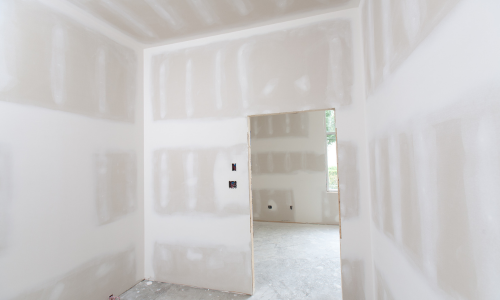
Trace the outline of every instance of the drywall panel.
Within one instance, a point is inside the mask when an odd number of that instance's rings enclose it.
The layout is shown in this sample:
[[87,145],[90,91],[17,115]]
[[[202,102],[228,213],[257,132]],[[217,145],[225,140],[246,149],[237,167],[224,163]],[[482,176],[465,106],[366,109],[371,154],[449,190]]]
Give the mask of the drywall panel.
[[143,154],[143,112],[142,89],[142,53],[117,43],[118,37],[105,35],[79,22],[64,10],[59,11],[38,1],[0,1],[0,257],[0,299],[65,299],[69,298],[98,299],[121,293],[144,277]]
[[[213,289],[228,291],[232,291],[237,287],[240,289],[252,285],[252,277],[250,265],[251,260],[249,251],[240,251],[226,247],[217,248],[207,247],[189,247],[167,244],[156,244],[153,259],[155,276],[158,280],[168,282],[179,283],[189,282],[195,286],[209,286]],[[242,272],[243,265],[246,272]]]
[[[253,293],[252,282],[244,280],[221,287],[225,280],[215,281],[209,276],[186,276],[183,270],[198,270],[202,273],[212,271],[224,278],[231,274],[237,278],[252,277],[251,209],[248,170],[248,150],[244,149],[232,162],[224,158],[232,148],[249,144],[247,116],[251,115],[335,108],[337,113],[338,140],[355,149],[356,154],[348,154],[350,166],[356,166],[357,172],[344,168],[345,176],[339,171],[340,183],[359,174],[359,185],[347,184],[347,194],[354,198],[348,202],[349,217],[342,225],[342,254],[346,261],[359,261],[363,271],[352,276],[351,284],[361,290],[344,299],[354,299],[360,293],[372,300],[373,286],[370,243],[368,155],[365,142],[363,70],[360,20],[356,8],[288,22],[199,39],[145,50],[145,221],[145,260],[146,278],[167,281],[179,278],[177,283],[208,288],[222,288],[245,293]],[[255,134],[263,140],[271,140],[276,136],[283,139],[283,147],[289,146],[294,139],[304,135],[304,128],[293,126],[287,127],[285,118],[285,125],[275,126],[274,122],[259,121]],[[321,183],[323,191],[317,193],[318,205],[311,209],[317,211],[318,222],[330,222],[333,215],[323,215],[321,206],[332,207],[332,195],[326,194],[326,184]],[[286,200],[285,194],[295,201],[299,195],[294,192],[292,197],[287,187],[264,187],[259,192],[262,198],[274,194]],[[283,160],[296,154],[284,148],[280,150],[276,160],[285,171],[287,164]],[[180,261],[175,267],[168,265],[168,259],[156,259],[160,249]],[[219,209],[217,205],[220,197],[230,199],[234,208]],[[213,155],[221,156],[220,170],[212,166]],[[201,256],[213,259],[213,265],[195,259]],[[227,253],[224,259],[212,254],[213,249]],[[298,152],[314,152],[303,142]],[[228,180],[237,181],[237,189],[229,189]],[[223,194],[212,197],[212,192],[220,187]],[[231,163],[237,163],[237,172],[231,171]],[[297,175],[320,171],[297,171]],[[267,173],[262,173],[261,178],[263,183]],[[206,191],[206,195],[200,194],[199,189]],[[191,191],[186,187],[196,187]]]
[[325,111],[314,111],[289,114],[282,114],[266,116],[250,117],[250,123],[251,135],[252,197],[254,220],[263,221],[275,221],[305,223],[338,224],[338,201],[330,202],[331,194],[327,199],[327,171],[325,115]]
[[[373,92],[367,102],[367,115],[372,187],[373,247],[379,297],[392,297],[396,299],[497,299],[500,295],[494,282],[500,279],[500,261],[494,254],[500,250],[500,227],[496,216],[499,212],[498,199],[498,148],[500,83],[500,61],[497,54],[500,50],[500,25],[497,17],[500,7],[496,1],[475,1],[463,0],[458,2],[440,1],[433,3],[422,1],[414,1],[421,14],[421,25],[415,27],[418,33],[440,14],[441,21],[400,65]],[[381,22],[389,24],[390,10],[384,6],[381,10]],[[391,50],[391,39],[385,38],[379,41],[384,53]],[[366,34],[367,40],[378,37]],[[388,30],[398,30],[391,25]]]
[[10,154],[6,147],[0,144],[0,252],[6,247],[8,243],[10,223],[11,190],[11,175],[12,177],[11,159]]
[[151,60],[146,62],[152,75],[150,82],[153,102],[153,114],[155,120],[218,117],[232,117],[265,112],[278,112],[286,100],[287,111],[298,111],[308,109],[329,107],[333,104],[348,105],[352,102],[353,66],[351,22],[345,19],[336,19],[307,26],[302,26],[287,30],[258,35],[252,38],[215,42],[196,47],[158,52],[153,47]]
[[[1,21],[0,72],[2,80],[0,87],[0,100],[30,105],[34,105],[56,110],[66,111],[88,116],[130,122],[134,122],[135,98],[137,86],[137,55],[133,50],[119,44],[109,38],[75,22],[69,17],[55,11],[36,1],[28,0],[14,1],[6,0],[0,4]],[[36,51],[32,48],[36,44]]]
[[294,1],[231,0],[229,1],[199,0],[177,1],[154,0],[140,1],[127,1],[107,0],[103,1],[91,0],[70,0],[70,2],[94,16],[140,42],[147,44],[173,41],[203,35],[213,35],[225,31],[230,31],[246,27],[262,25],[268,23],[274,23],[304,15],[317,14],[321,12],[351,8],[357,5],[359,1],[351,0]]
[[363,16],[365,74],[367,91],[370,95],[385,78],[396,70],[400,65],[428,35],[441,20],[461,0],[441,0],[437,1],[427,0],[409,0],[405,1],[391,0],[365,0],[361,8]]
[[125,291],[137,283],[136,274],[136,256],[133,249],[126,251],[96,258],[83,264],[77,268],[59,278],[52,279],[46,282],[43,287],[31,291],[13,299],[65,299],[77,297],[81,299],[105,299],[117,291]]
[[[155,202],[154,209],[156,213],[163,215],[171,215],[180,213],[199,212],[215,212],[221,215],[232,214],[247,214],[247,204],[236,201],[235,199],[246,195],[248,190],[248,183],[240,180],[231,169],[231,165],[242,160],[247,154],[247,144],[240,144],[227,148],[191,149],[187,148],[173,149],[159,149],[154,154],[154,166]],[[237,164],[238,175],[248,170],[247,165]],[[229,181],[237,181],[237,189],[228,189]],[[178,201],[183,198],[187,201]]]
[[[275,152],[271,151],[267,152],[252,153],[252,174],[256,175],[261,174],[291,174],[299,172],[326,172],[326,157],[325,153],[320,154],[304,152]],[[320,148],[325,152],[324,147]]]
[[395,300],[395,299],[390,290],[387,283],[383,277],[378,269],[375,269],[375,281],[376,287],[375,285],[376,295],[376,299],[383,300]]
[[309,114],[305,113],[291,113],[289,114],[283,114],[252,117],[250,127],[251,125],[251,138],[254,139],[268,138],[289,137],[308,137],[309,133]]
[[364,280],[365,276],[365,264],[360,260],[352,260],[342,259],[342,295],[343,299],[366,299],[368,291],[366,291],[365,286]]
[[95,154],[94,157],[96,177],[97,181],[96,186],[96,192],[97,212],[100,224],[106,224],[136,210],[137,202],[137,165],[135,152],[126,152],[110,151],[103,153]]
[[350,142],[346,142],[338,141],[338,173],[343,175],[342,181],[339,185],[339,191],[342,196],[342,199],[340,208],[343,220],[346,219],[358,217],[360,212],[360,192],[359,190],[360,180],[358,162],[358,150],[355,144]]

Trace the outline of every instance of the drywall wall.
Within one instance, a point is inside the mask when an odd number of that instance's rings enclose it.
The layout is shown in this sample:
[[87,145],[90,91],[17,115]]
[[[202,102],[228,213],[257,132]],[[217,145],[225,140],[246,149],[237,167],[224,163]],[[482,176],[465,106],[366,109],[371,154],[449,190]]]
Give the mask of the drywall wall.
[[[415,1],[407,2],[385,1],[382,7],[378,1],[368,1],[362,4],[366,65],[368,86],[376,87],[367,99],[367,120],[370,151],[374,263],[376,270],[376,287],[378,299],[498,299],[500,295],[497,284],[500,279],[500,260],[497,255],[500,250],[500,205],[498,200],[500,116],[500,40],[499,1]],[[381,76],[383,70],[390,70],[395,60],[397,67]],[[404,52],[412,54],[400,56]]]
[[82,24],[77,16],[69,15],[53,0],[47,5],[39,1],[22,0],[0,1],[0,299],[106,299],[112,293],[119,294],[143,278],[143,156],[142,51],[117,43],[122,38],[106,36],[95,30],[92,23]]
[[327,11],[339,10],[356,7],[360,0],[334,0],[304,1],[274,0],[270,1],[252,0],[229,0],[225,1],[211,0],[197,0],[177,1],[155,0],[137,1],[101,0],[67,0],[71,3],[99,19],[116,28],[136,40],[146,44],[170,43],[184,39],[191,39],[205,35],[212,35],[235,30],[245,27],[252,27],[316,14]]
[[339,224],[339,214],[338,193],[327,192],[327,172],[325,111],[306,112],[250,117],[251,141],[251,163],[253,216],[254,220],[266,221],[329,224]]
[[[346,149],[339,163],[342,227],[343,282],[348,285],[343,299],[372,299],[373,281],[371,267],[368,159],[364,120],[364,90],[360,15],[357,9],[348,10],[181,43],[146,49],[144,54],[145,70],[145,272],[146,278],[175,283],[247,293],[252,293],[252,255],[248,166],[248,115],[336,108],[339,149]],[[227,181],[237,181],[237,189],[229,189]],[[231,172],[231,163],[237,163],[237,172]]]

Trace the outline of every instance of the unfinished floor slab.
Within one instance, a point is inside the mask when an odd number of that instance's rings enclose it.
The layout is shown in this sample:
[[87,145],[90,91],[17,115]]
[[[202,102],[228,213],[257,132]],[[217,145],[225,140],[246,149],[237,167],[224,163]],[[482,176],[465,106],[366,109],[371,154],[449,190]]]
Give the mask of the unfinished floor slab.
[[143,281],[119,297],[123,300],[131,300],[135,299],[148,300],[181,299],[297,299],[333,300],[342,299],[340,269],[340,250],[339,227],[335,225],[323,225],[259,222],[254,222],[254,252],[255,274],[255,292],[253,296],[230,293],[158,282]]

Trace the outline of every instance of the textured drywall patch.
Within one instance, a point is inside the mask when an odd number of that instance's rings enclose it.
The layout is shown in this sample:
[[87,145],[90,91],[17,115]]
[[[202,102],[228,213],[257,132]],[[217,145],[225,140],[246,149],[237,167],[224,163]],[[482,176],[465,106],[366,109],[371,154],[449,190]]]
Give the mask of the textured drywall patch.
[[366,299],[365,286],[365,271],[364,262],[361,260],[357,260],[341,259],[342,283],[342,289],[343,299],[348,300],[362,300]]
[[309,113],[291,113],[289,114],[283,114],[253,117],[250,119],[251,137],[252,139],[284,137],[307,137],[309,134]]
[[99,224],[106,224],[112,222],[125,215],[134,211],[137,206],[137,178],[136,157],[134,152],[107,152],[94,155],[94,162],[96,170],[97,185],[96,186],[96,200],[97,212]]
[[370,95],[384,79],[402,64],[416,47],[420,44],[433,29],[451,10],[461,0],[444,0],[440,1],[424,0],[401,1],[395,0],[382,1],[378,0],[367,0],[362,3],[363,32],[366,82],[366,89]]
[[454,297],[469,299],[478,299],[477,282],[475,264],[473,253],[465,189],[464,173],[465,155],[463,143],[461,121],[457,119],[448,121],[435,125],[437,154],[437,163],[438,211],[439,222],[436,256],[437,278],[439,286]]
[[378,143],[378,157],[377,161],[380,163],[377,165],[378,171],[378,175],[380,196],[379,197],[381,206],[383,230],[386,235],[394,239],[394,231],[393,208],[392,197],[391,193],[390,170],[391,159],[389,154],[388,139],[386,138],[381,138]]
[[4,81],[0,85],[0,100],[45,107],[51,109],[60,110],[100,118],[132,122],[134,118],[134,111],[136,95],[136,71],[137,57],[134,51],[123,46],[96,32],[91,31],[82,25],[61,14],[56,13],[36,1],[16,0],[5,0],[0,5],[0,54],[0,78]]
[[43,287],[36,288],[13,299],[17,300],[34,299],[55,300],[76,299],[108,299],[108,296],[112,294],[119,295],[134,285],[138,280],[136,277],[136,268],[135,251],[132,249],[122,252],[96,258],[80,266],[74,270],[56,279],[46,282]]
[[318,154],[310,152],[261,152],[252,154],[252,174],[258,175],[259,174],[289,174],[299,172],[324,172],[326,167],[325,164],[325,154]]
[[376,170],[377,163],[376,158],[377,160],[376,151],[376,141],[374,140],[369,143],[370,170],[371,195],[372,218],[373,222],[378,229],[382,231],[381,216],[380,209],[380,205],[378,197],[378,191],[377,186],[378,182],[377,178],[377,168]]
[[8,241],[8,236],[10,224],[10,211],[12,183],[11,174],[11,159],[10,154],[7,150],[5,146],[0,145],[0,251],[7,247]]
[[307,1],[291,1],[287,0],[271,1],[247,0],[208,1],[204,0],[172,1],[150,0],[143,1],[99,0],[68,0],[89,13],[114,27],[140,42],[148,44],[169,41],[177,39],[193,38],[200,35],[211,35],[216,34],[222,30],[229,31],[244,27],[259,25],[268,22],[275,22],[294,15],[315,12],[325,9],[343,9],[357,6],[357,1],[349,0]]
[[159,149],[154,152],[154,179],[155,203],[154,208],[157,213],[165,215],[187,212],[205,212],[227,214],[237,213],[242,214],[248,213],[248,203],[234,202],[244,194],[248,195],[248,190],[242,180],[238,182],[238,188],[228,191],[228,181],[238,181],[238,177],[242,174],[247,175],[248,170],[244,163],[240,162],[238,172],[232,172],[232,163],[239,162],[243,158],[248,157],[247,144],[241,144],[227,148],[189,149]]
[[272,190],[262,189],[260,190],[252,190],[252,199],[254,216],[254,220],[276,221],[291,222],[295,222],[294,211],[290,206],[296,207],[292,190]]
[[376,300],[396,300],[392,294],[386,281],[381,274],[378,268],[375,267],[375,280],[376,286],[375,284],[376,292]]
[[476,258],[475,263],[478,280],[479,299],[497,299],[500,293],[497,287],[500,280],[500,258],[498,254],[500,250],[500,219],[496,217],[500,215],[500,202],[498,198],[500,191],[500,151],[500,111],[499,102],[492,99],[496,104],[481,109],[479,114],[467,110],[466,118],[462,119],[463,136],[466,159],[464,171],[465,192],[467,193],[468,204],[468,213],[474,254]]
[[399,142],[400,172],[399,176],[401,184],[401,210],[402,232],[402,240],[405,247],[417,264],[422,265],[422,241],[421,222],[419,202],[417,191],[417,183],[415,167],[415,163],[413,145],[413,137],[411,134],[401,133],[399,136]]
[[353,218],[359,216],[360,205],[359,190],[359,178],[358,155],[358,149],[355,143],[338,141],[338,166],[339,186],[341,217],[343,219]]
[[244,251],[236,250],[222,246],[213,248],[199,247],[192,247],[168,244],[155,243],[153,261],[155,280],[171,283],[182,284],[219,290],[244,292],[249,294],[253,291],[247,289],[252,286],[251,263],[251,255],[250,251]]
[[260,114],[272,112],[282,112],[284,107],[290,111],[300,111],[308,109],[350,105],[352,101],[353,71],[353,62],[351,34],[351,24],[349,20],[330,20],[297,28],[256,36],[250,39],[220,42],[154,55],[151,59],[151,86],[154,120],[186,118],[199,118],[230,117]]

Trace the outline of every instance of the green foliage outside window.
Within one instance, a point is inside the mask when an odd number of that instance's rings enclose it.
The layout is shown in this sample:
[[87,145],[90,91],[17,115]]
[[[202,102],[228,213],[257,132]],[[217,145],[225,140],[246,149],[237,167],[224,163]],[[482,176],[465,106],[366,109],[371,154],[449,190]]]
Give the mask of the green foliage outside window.
[[[328,148],[332,147],[336,147],[336,137],[335,114],[334,110],[325,110],[325,121],[327,136],[326,135],[327,141],[327,146]],[[338,190],[338,183],[337,166],[328,166],[328,190]],[[330,157],[327,159],[332,161],[328,164],[332,164],[332,162],[336,161],[336,157]],[[328,134],[329,132],[334,134]]]
[[[325,118],[326,132],[335,132],[335,118],[334,111],[332,110],[326,110],[325,113]],[[336,135],[334,134],[329,134],[331,135],[327,135],[327,145],[333,145],[336,141]]]
[[337,170],[337,166],[330,166],[328,169],[328,175],[329,189],[332,190],[338,190],[338,179]]
[[331,134],[333,135],[327,135],[327,144],[328,146],[333,145],[334,145],[336,141],[336,137],[335,134]]

